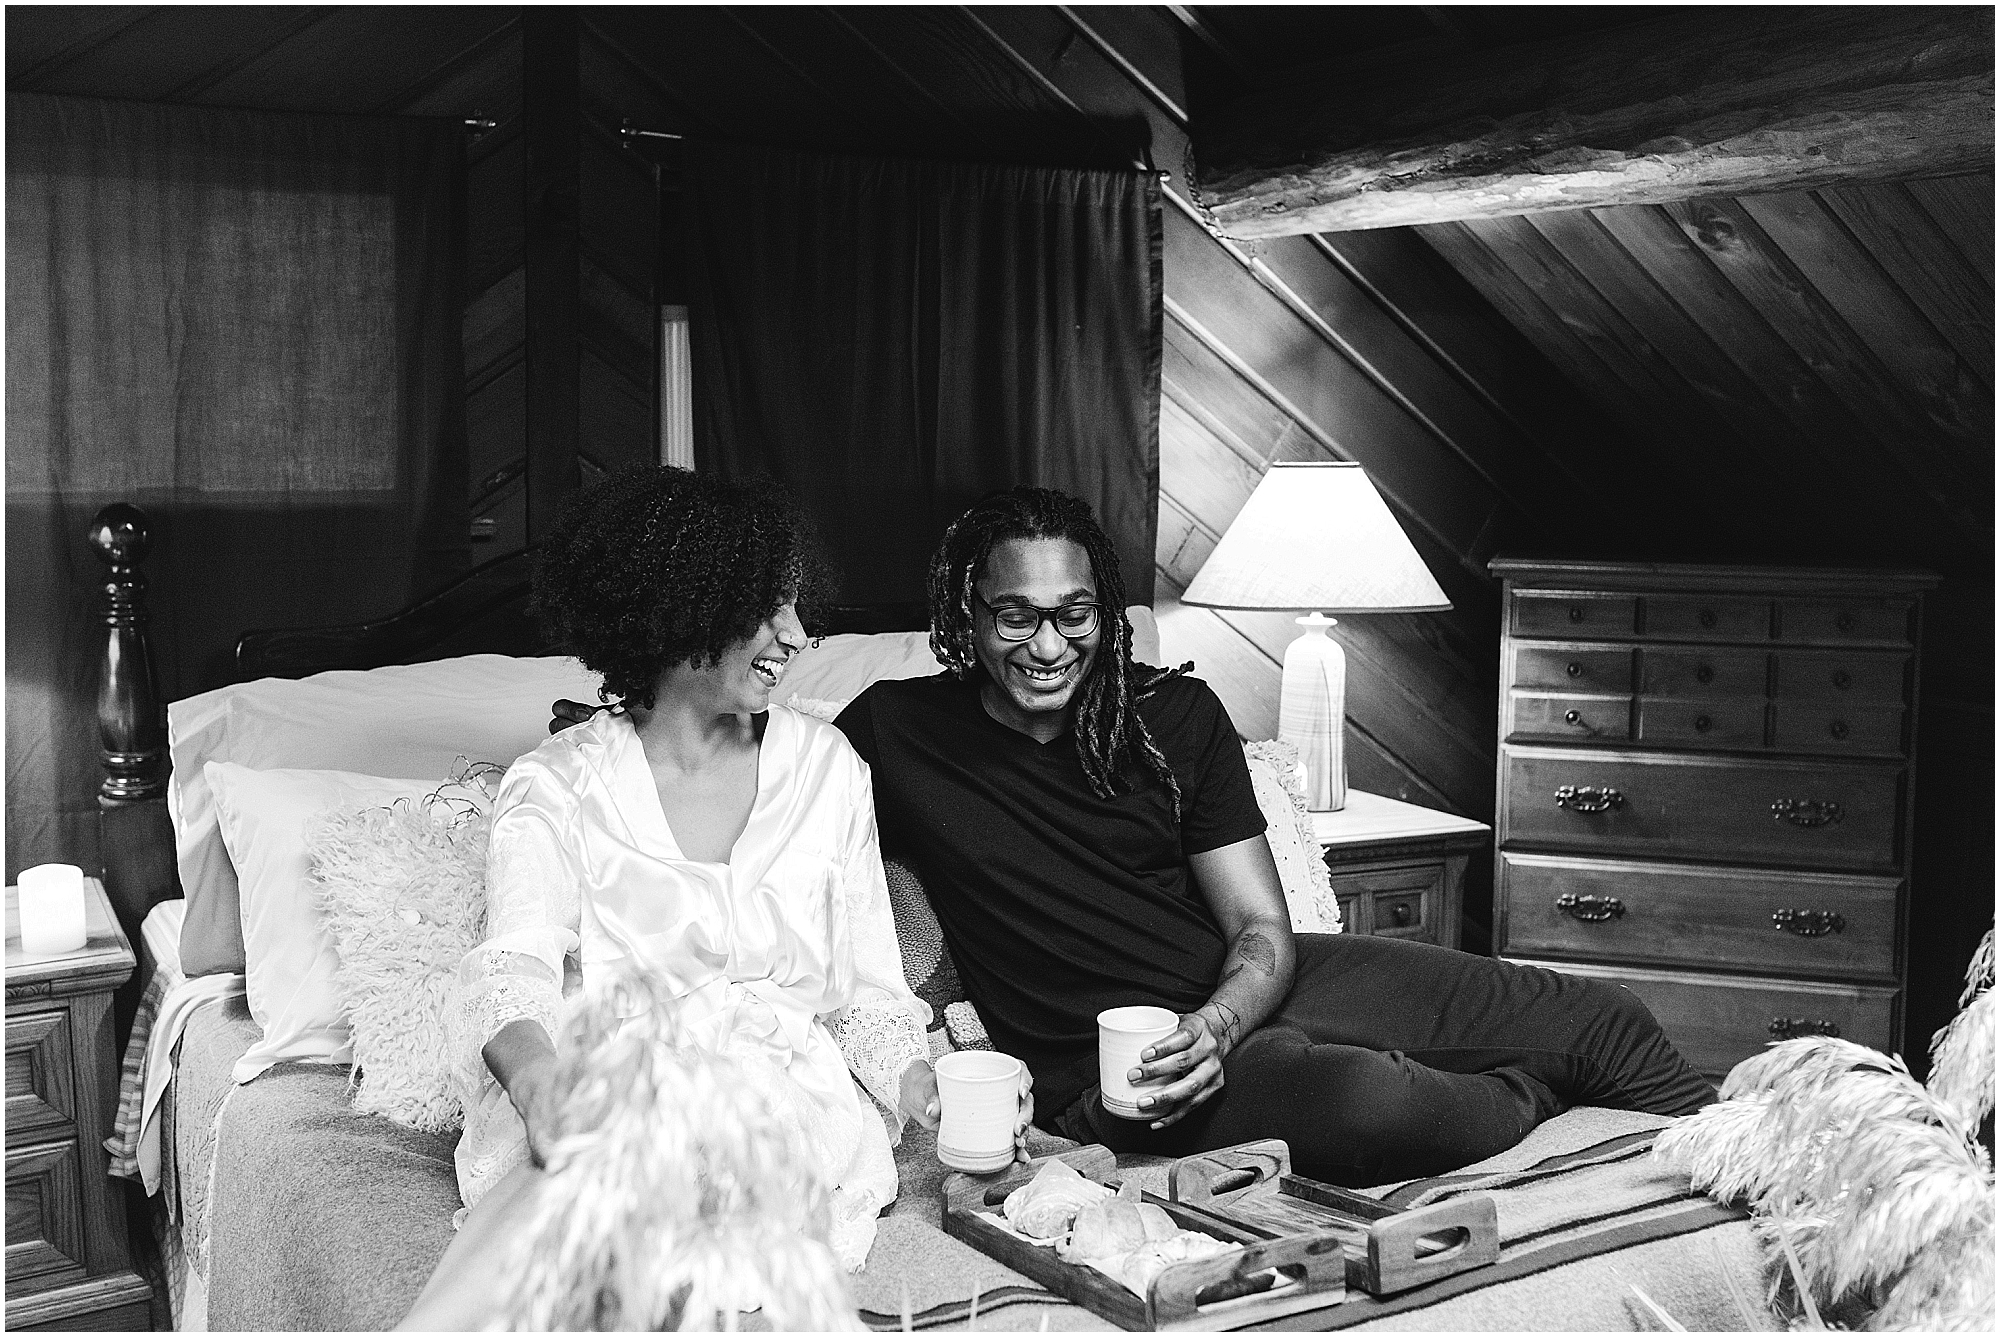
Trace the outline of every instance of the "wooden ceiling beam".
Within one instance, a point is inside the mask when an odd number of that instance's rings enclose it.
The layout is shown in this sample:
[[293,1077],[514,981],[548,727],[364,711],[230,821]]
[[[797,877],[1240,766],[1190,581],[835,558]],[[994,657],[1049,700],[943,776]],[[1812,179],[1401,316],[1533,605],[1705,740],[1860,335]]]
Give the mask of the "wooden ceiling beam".
[[1993,11],[1987,7],[1713,8],[1570,38],[1400,62],[1307,68],[1193,126],[1201,201],[1225,234],[1239,239],[1486,218],[1556,209],[1647,203],[1990,170],[1994,159]]

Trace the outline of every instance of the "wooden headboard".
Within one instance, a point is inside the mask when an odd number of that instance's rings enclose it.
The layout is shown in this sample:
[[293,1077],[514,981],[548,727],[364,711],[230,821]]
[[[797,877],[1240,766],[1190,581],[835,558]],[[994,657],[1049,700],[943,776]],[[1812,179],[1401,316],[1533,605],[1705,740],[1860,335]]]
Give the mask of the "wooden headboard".
[[[108,567],[106,629],[97,708],[106,774],[99,796],[104,881],[121,923],[136,942],[140,923],[153,904],[181,894],[166,803],[167,755],[165,715],[147,640],[146,580],[140,566],[151,544],[145,516],[137,506],[116,502],[98,513],[87,535],[94,554]],[[533,655],[548,651],[526,608],[533,560],[532,551],[508,554],[482,564],[436,592],[385,618],[362,624],[248,631],[237,641],[236,678],[301,677],[331,669],[364,669],[479,653]],[[929,622],[922,603],[839,604],[820,609],[808,627],[817,634],[922,630]]]

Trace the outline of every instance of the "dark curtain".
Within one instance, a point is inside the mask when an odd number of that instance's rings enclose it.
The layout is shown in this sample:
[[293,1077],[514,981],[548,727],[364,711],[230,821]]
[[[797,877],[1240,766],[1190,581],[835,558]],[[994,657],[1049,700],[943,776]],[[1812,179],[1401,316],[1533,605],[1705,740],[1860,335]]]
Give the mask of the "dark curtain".
[[83,541],[91,516],[110,500],[138,502],[152,519],[150,632],[165,701],[230,682],[233,642],[246,628],[359,621],[393,611],[467,566],[469,551],[460,341],[463,161],[461,130],[449,122],[238,112],[13,94],[7,98],[6,665],[7,874],[45,859],[96,865],[95,791],[102,777],[93,705],[103,647],[101,569]]
[[823,157],[765,149],[689,144],[684,187],[699,465],[729,476],[769,473],[792,488],[812,512],[850,603],[921,603],[927,559],[949,521],[986,491],[1024,483],[1059,488],[1090,500],[1117,548],[1130,599],[1151,603],[1157,514],[1161,291],[1160,187],[1152,174]]

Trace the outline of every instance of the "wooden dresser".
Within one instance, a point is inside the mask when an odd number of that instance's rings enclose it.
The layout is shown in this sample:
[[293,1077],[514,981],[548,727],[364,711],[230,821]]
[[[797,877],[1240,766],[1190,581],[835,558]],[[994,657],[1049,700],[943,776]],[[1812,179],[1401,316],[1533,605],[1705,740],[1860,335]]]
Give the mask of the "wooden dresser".
[[1349,788],[1345,807],[1339,811],[1314,811],[1312,817],[1346,932],[1416,940],[1458,948],[1464,885],[1470,857],[1486,848],[1491,830],[1481,822]]
[[1497,955],[1623,983],[1643,998],[1692,1065],[1716,1077],[1773,1040],[1818,1032],[1887,1050],[1900,1048],[1922,592],[1937,582],[1929,573],[1500,560],[1490,566],[1504,581],[1494,943]]
[[150,1287],[131,1268],[122,1182],[110,1179],[104,1139],[113,1129],[120,1061],[113,1037],[112,994],[134,971],[135,957],[98,880],[86,881],[88,939],[81,950],[50,958],[27,957],[21,950],[14,887],[6,892],[6,1326],[11,1329],[150,1329]]

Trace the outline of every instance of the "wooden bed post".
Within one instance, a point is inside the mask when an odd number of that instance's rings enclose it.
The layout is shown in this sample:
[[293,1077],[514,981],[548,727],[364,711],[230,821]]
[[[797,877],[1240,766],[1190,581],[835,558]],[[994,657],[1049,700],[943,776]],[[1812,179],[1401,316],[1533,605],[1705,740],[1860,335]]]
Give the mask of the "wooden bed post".
[[100,836],[106,888],[121,924],[136,945],[141,922],[152,904],[178,894],[171,827],[165,801],[168,758],[163,713],[147,640],[146,579],[137,567],[151,546],[146,516],[137,506],[117,502],[100,510],[86,534],[95,556],[107,566],[105,624],[107,630],[96,705],[106,776],[99,790]]

